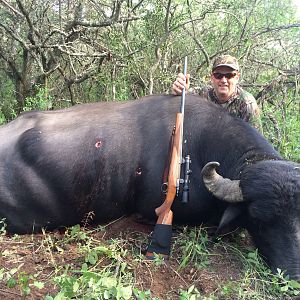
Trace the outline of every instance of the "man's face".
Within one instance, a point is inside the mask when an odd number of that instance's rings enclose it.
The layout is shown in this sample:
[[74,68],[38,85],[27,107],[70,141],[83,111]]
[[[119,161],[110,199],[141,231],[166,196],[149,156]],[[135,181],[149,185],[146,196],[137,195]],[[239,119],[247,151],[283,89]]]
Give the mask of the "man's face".
[[[229,67],[225,66],[221,66],[219,67],[218,67],[212,72],[211,77],[211,81],[216,94],[221,102],[225,102],[228,101],[235,92],[236,91],[236,87],[238,83],[240,75],[237,71]],[[226,75],[227,76],[222,76],[222,74]]]

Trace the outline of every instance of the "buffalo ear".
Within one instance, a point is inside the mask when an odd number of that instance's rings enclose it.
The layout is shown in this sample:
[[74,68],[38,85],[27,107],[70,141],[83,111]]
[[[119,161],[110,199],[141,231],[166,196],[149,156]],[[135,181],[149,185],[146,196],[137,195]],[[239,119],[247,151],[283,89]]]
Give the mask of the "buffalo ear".
[[220,222],[217,229],[216,233],[217,237],[219,235],[223,235],[227,233],[231,232],[237,228],[238,227],[237,222],[235,222],[242,213],[243,210],[241,206],[239,205],[229,205],[224,212]]

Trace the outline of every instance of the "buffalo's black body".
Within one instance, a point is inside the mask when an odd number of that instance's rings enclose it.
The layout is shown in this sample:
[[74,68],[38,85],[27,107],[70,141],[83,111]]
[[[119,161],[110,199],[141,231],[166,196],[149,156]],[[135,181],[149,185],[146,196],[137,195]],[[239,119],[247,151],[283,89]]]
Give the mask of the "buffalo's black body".
[[[162,176],[168,157],[168,145],[177,112],[180,105],[178,96],[150,96],[143,99],[123,103],[111,102],[80,105],[64,110],[56,111],[24,113],[15,120],[0,128],[0,217],[5,218],[10,231],[22,233],[36,231],[44,227],[50,229],[79,223],[88,211],[95,212],[95,222],[101,222],[134,212],[141,214],[146,218],[155,219],[154,209],[162,203],[161,190]],[[190,197],[187,205],[175,200],[173,207],[175,222],[186,223],[201,223],[222,217],[220,228],[226,225],[235,217],[239,218],[252,235],[259,249],[271,267],[285,269],[297,280],[300,276],[300,165],[282,159],[269,143],[254,129],[242,121],[231,117],[222,109],[196,96],[187,96],[186,101],[184,130],[187,141],[185,147],[191,156],[193,173],[190,177]],[[218,172],[225,177],[239,180],[245,202],[232,205],[216,199],[209,193],[204,185],[200,174],[204,165],[212,160],[221,163]]]

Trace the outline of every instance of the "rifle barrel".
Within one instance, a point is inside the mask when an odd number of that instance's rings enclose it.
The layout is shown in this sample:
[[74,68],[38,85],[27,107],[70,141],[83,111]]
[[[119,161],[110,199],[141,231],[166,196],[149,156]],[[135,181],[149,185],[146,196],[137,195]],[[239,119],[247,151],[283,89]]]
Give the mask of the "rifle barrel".
[[[182,119],[182,125],[180,129],[180,141],[181,141],[179,150],[180,158],[179,164],[181,165],[184,161],[183,154],[182,156],[183,150],[183,142],[184,144],[183,137],[183,127],[184,119],[185,101],[185,94],[186,90],[184,86],[181,97],[181,103],[180,112]],[[185,79],[186,81],[187,69],[187,56],[185,56],[184,61],[184,68],[183,72],[184,72]],[[179,184],[177,184],[177,193],[179,190]],[[179,173],[179,179],[181,178],[180,174],[180,170]]]
[[[181,100],[181,106],[180,111],[184,116],[185,100],[185,94],[186,90],[184,86],[182,93]],[[187,69],[187,56],[185,56],[184,61],[184,69],[183,74],[184,72],[185,79],[186,81]]]

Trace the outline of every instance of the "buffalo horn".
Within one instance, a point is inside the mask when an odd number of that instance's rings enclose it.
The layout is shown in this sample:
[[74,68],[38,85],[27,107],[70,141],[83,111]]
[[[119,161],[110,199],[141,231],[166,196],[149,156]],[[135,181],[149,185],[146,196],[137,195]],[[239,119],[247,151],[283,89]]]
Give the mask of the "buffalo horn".
[[203,168],[201,172],[205,186],[216,198],[232,203],[243,202],[242,192],[239,185],[240,181],[238,180],[231,180],[227,178],[224,178],[216,172],[216,168],[221,165],[217,162],[208,162]]

